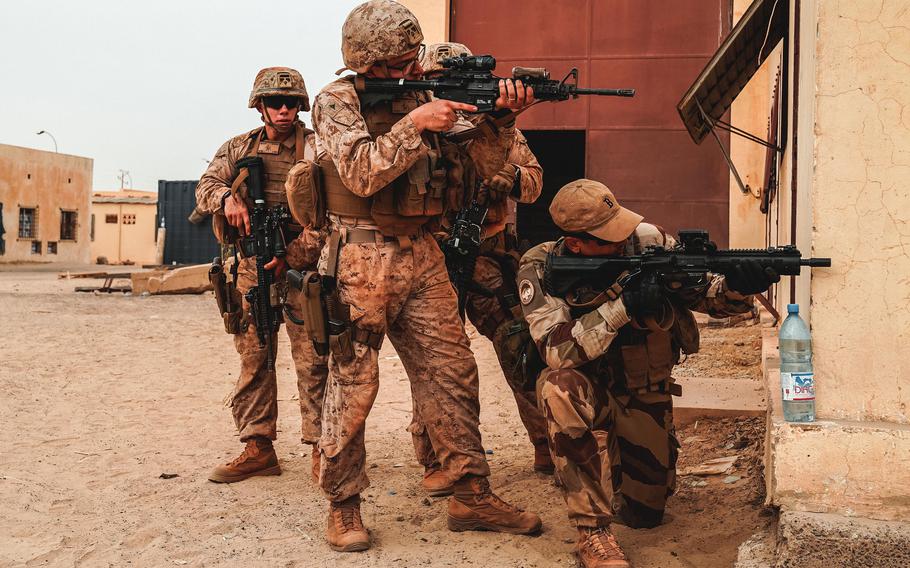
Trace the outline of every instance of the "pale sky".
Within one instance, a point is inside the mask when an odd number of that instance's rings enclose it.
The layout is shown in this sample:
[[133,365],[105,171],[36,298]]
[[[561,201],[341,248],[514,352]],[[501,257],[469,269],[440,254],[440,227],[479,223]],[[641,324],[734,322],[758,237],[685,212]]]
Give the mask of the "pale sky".
[[[340,32],[343,19],[360,0],[223,1],[127,0],[4,0],[0,28],[0,143],[53,151],[53,140],[36,132],[46,129],[56,138],[60,152],[94,158],[94,189],[117,189],[119,169],[129,170],[134,189],[157,191],[158,179],[181,180],[198,178],[219,146],[228,138],[261,125],[257,111],[246,107],[253,79],[260,67],[289,66],[302,72],[311,98],[334,77],[334,71],[341,67]],[[300,115],[309,126],[308,112]]]

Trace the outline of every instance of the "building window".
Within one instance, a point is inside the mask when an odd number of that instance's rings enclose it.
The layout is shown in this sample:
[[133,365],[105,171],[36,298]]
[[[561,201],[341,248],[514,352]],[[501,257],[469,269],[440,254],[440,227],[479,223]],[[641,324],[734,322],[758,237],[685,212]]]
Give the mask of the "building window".
[[124,214],[123,217],[123,224],[126,225],[132,225],[136,224],[136,215],[134,214]]
[[57,242],[51,241],[50,240],[47,244],[47,254],[51,254],[56,255],[57,253]]
[[108,224],[114,224],[118,223],[118,215],[116,214],[106,214],[105,218],[105,222]]
[[37,236],[37,208],[19,208],[19,226],[18,237],[21,239],[31,239]]
[[35,254],[40,255],[42,250],[42,242],[40,241],[32,241],[31,244],[31,254]]
[[71,211],[61,210],[60,233],[60,240],[70,240],[75,241],[77,233],[77,211]]
[[90,217],[90,241],[94,242],[95,238],[95,215],[93,212]]

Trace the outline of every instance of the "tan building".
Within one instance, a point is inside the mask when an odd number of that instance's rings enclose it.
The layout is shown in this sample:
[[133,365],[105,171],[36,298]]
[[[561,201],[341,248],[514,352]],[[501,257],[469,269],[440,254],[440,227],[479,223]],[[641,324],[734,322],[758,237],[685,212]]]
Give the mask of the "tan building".
[[17,262],[51,262],[90,263],[90,201],[93,161],[89,158],[0,144],[0,263]]
[[121,263],[150,264],[155,263],[156,249],[156,229],[157,194],[152,192],[124,189],[117,191],[102,191],[92,193],[92,212],[91,216],[92,232],[91,257],[94,262],[103,256],[108,263],[117,264]]

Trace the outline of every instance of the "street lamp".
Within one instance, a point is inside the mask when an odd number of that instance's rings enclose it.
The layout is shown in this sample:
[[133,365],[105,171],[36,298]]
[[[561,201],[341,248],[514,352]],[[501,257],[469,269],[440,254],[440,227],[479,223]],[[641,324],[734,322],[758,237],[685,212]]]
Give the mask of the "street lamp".
[[54,144],[55,152],[56,153],[58,153],[58,149],[56,140],[53,135],[49,132],[45,130],[40,131],[36,133],[38,135],[45,134],[51,137],[52,140]]

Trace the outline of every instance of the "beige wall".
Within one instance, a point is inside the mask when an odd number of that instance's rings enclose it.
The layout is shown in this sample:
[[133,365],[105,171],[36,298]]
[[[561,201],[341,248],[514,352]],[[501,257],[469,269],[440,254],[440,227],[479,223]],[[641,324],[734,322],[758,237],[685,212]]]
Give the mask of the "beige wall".
[[[759,210],[760,201],[759,196],[764,180],[766,148],[739,136],[730,135],[730,155],[743,181],[751,191],[747,194],[743,194],[731,171],[729,201],[729,247],[734,248],[758,248],[766,246],[765,231],[765,217]],[[782,48],[778,46],[736,99],[731,108],[731,123],[746,131],[766,139],[777,70],[780,63]],[[751,4],[753,0],[734,0],[733,26]],[[714,144],[713,140],[709,139],[704,142]]]
[[813,223],[812,240],[815,251],[833,257],[833,268],[815,271],[812,283],[813,340],[818,379],[817,396],[818,414],[823,418],[910,423],[910,243],[910,28],[910,11],[905,0],[852,0],[848,2],[818,2],[815,145],[812,190]]
[[[0,257],[0,262],[54,262],[89,263],[90,199],[93,161],[87,158],[0,144],[0,201],[3,205],[3,224],[5,231],[6,254]],[[19,207],[37,208],[37,234],[35,238],[19,239]],[[76,240],[60,241],[61,210],[77,211]],[[41,241],[41,254],[31,254],[32,241]],[[57,254],[48,254],[48,242],[57,242]]]
[[409,8],[417,17],[425,38],[423,43],[430,44],[448,41],[449,9],[449,0],[400,0],[402,4]]
[[[104,203],[94,202],[91,207],[95,220],[95,233],[91,248],[91,257],[93,261],[102,255],[111,263],[120,263],[128,261],[138,264],[151,264],[155,262],[156,245],[155,238],[156,232],[155,219],[157,207],[155,203]],[[135,215],[135,224],[124,224],[124,215]],[[109,214],[117,217],[117,223],[107,223],[106,218]]]

